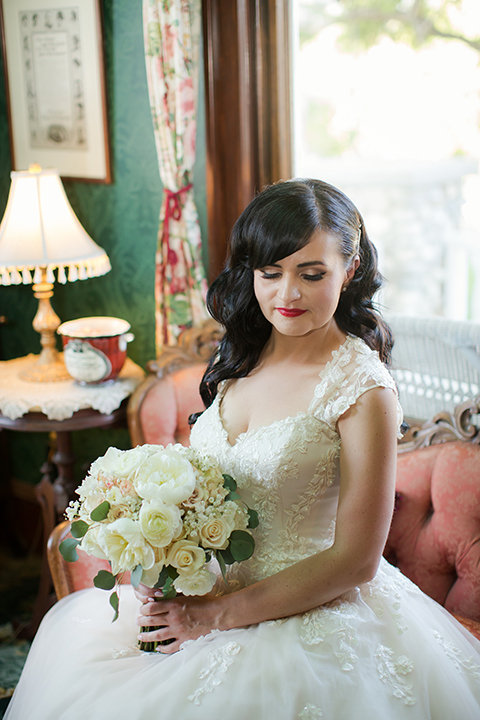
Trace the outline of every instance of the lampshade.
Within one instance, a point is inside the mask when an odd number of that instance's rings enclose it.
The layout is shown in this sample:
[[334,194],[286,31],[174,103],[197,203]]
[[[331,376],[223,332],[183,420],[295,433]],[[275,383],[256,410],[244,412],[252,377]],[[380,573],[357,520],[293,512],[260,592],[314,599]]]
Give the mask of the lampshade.
[[57,269],[57,281],[62,283],[104,275],[112,268],[104,250],[94,242],[80,224],[68,201],[57,170],[43,170],[37,164],[26,171],[11,173],[12,182],[4,216],[0,225],[0,284],[5,286],[22,283],[26,284],[33,283],[34,296],[39,300],[39,307],[32,326],[41,334],[42,351],[33,364],[20,374],[24,380],[45,382],[62,380],[68,377],[62,356],[56,349],[55,332],[61,322],[50,304]]
[[12,182],[5,213],[0,226],[0,281],[2,285],[37,282],[41,282],[42,268],[46,268],[46,281],[52,283],[55,279],[53,270],[57,269],[57,281],[63,283],[102,275],[112,269],[106,252],[94,242],[80,224],[68,201],[57,170],[42,170],[37,166],[32,166],[29,171],[11,172]]

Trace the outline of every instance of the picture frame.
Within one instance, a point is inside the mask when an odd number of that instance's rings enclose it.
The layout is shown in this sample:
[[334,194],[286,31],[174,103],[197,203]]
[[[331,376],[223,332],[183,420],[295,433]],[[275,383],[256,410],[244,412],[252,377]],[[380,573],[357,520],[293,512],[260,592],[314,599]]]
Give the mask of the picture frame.
[[100,0],[0,0],[0,17],[12,164],[14,170],[26,170],[33,163],[45,168],[57,168],[62,178],[97,183],[112,183],[111,175],[101,9]]

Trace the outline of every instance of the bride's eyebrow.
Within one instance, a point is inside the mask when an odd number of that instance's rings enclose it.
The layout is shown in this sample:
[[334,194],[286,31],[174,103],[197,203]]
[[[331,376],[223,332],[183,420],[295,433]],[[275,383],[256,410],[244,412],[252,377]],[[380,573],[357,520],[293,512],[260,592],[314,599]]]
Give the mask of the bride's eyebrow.
[[[328,267],[327,266],[323,261],[317,260],[319,261],[312,260],[314,261],[309,261],[298,264],[297,267],[301,269],[309,267],[316,266],[320,265],[324,267]],[[263,267],[276,267],[281,268],[281,264],[277,263],[272,263]]]
[[328,266],[322,261],[309,261],[307,262],[301,263],[296,266],[299,268],[303,268],[321,265],[321,266],[326,267]]
[[[313,261],[308,261],[301,263],[296,266],[299,269],[303,269],[311,267],[320,266],[324,266],[322,267],[328,268],[327,264],[322,261],[318,260],[311,260]],[[264,266],[258,269],[261,270],[267,268],[277,268],[282,269],[281,263],[272,263],[268,265]]]

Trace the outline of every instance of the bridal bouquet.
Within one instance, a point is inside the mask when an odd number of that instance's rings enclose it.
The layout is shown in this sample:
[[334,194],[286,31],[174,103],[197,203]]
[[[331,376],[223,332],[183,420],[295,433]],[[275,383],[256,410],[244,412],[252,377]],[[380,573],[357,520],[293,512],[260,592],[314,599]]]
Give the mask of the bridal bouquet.
[[178,593],[185,595],[202,595],[211,591],[218,577],[207,568],[212,556],[216,558],[225,577],[226,565],[248,559],[254,551],[254,540],[248,530],[258,525],[257,513],[245,505],[236,491],[236,482],[231,476],[224,474],[211,459],[179,444],[166,446],[144,445],[124,452],[112,447],[93,463],[87,476],[76,491],[81,499],[70,503],[65,513],[71,524],[72,537],[60,544],[60,552],[67,561],[78,560],[77,546],[89,554],[109,561],[112,571],[100,570],[94,580],[94,586],[112,591],[110,602],[114,610],[114,621],[118,616],[119,599],[116,589],[126,572],[131,572],[131,583],[136,587],[141,582],[150,587],[162,588],[164,598],[172,598]]

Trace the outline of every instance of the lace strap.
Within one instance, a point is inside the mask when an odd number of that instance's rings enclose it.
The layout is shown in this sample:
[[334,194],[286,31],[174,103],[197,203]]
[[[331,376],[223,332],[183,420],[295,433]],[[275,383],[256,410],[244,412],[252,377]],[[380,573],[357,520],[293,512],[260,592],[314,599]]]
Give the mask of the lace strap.
[[367,391],[377,387],[383,387],[392,389],[397,397],[397,413],[398,433],[401,438],[400,427],[403,420],[403,413],[398,400],[398,391],[394,380],[384,365],[380,360],[377,352],[372,350],[359,338],[350,337],[349,342],[342,346],[342,352],[337,354],[335,359],[321,379],[315,390],[315,394],[309,412],[335,430],[339,418]]

